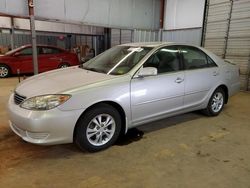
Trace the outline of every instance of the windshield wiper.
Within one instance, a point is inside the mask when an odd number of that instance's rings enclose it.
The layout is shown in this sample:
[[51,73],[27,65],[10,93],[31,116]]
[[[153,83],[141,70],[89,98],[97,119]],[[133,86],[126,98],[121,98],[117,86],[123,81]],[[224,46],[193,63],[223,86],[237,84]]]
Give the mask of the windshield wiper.
[[98,72],[98,69],[94,68],[87,68],[85,67],[84,69],[96,72]]
[[85,64],[81,64],[77,67],[87,70],[89,70],[91,69],[85,66],[83,65]]
[[107,73],[103,70],[102,70],[95,68],[86,67],[82,66],[80,67],[80,64],[79,66],[80,68],[84,68],[83,69],[95,72],[101,73],[105,73],[105,74]]

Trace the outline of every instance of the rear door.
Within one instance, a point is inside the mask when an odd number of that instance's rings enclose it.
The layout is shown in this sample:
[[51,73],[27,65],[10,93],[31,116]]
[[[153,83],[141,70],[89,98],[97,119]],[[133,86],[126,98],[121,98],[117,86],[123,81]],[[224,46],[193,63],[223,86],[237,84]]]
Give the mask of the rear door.
[[136,77],[131,80],[131,101],[132,117],[133,125],[140,124],[151,120],[160,118],[171,112],[177,111],[182,108],[183,104],[184,90],[184,71],[181,69],[179,51],[174,47],[165,47],[160,49],[155,53],[144,63],[143,67],[155,67],[158,71],[158,75],[145,77]]
[[214,63],[212,59],[199,49],[195,47],[185,46],[181,46],[180,48],[183,59],[185,70],[185,87],[184,106],[186,107],[190,107],[194,106],[199,105],[204,101],[212,87],[216,84],[219,78],[219,74],[220,74],[218,66]]

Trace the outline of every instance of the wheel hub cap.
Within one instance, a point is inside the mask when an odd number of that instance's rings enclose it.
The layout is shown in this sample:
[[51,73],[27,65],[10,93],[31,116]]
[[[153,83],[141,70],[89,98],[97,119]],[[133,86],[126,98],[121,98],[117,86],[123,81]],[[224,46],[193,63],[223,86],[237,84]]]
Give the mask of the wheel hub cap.
[[91,120],[87,127],[86,134],[88,140],[92,145],[97,146],[101,146],[105,144],[111,140],[114,134],[116,126],[114,119],[111,115],[107,114],[102,114],[98,115]]
[[7,76],[8,72],[8,69],[4,67],[0,67],[0,77],[3,77]]
[[223,94],[219,92],[218,92],[214,94],[212,102],[212,109],[215,113],[220,111],[223,105],[223,99],[224,101],[223,96]]

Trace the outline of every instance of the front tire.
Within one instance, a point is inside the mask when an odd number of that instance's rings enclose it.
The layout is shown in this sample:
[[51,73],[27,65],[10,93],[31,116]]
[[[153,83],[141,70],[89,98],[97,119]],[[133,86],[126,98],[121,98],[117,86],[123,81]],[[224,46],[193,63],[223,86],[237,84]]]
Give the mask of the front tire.
[[86,150],[90,152],[96,152],[107,148],[114,144],[119,136],[121,129],[121,119],[120,115],[116,109],[111,106],[107,104],[99,104],[89,110],[81,116],[76,125],[75,136],[74,140],[77,146],[82,150]]
[[10,69],[7,65],[1,64],[0,65],[0,78],[5,78],[10,76]]
[[221,88],[217,88],[212,95],[209,101],[207,108],[203,110],[204,113],[209,116],[217,116],[222,110],[224,106],[225,102],[225,93],[223,89]]

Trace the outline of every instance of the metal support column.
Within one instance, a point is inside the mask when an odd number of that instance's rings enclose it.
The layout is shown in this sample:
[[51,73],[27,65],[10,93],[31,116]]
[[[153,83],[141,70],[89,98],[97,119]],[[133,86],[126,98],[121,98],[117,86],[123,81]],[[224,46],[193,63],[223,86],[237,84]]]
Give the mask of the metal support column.
[[35,76],[37,73],[38,75],[38,67],[37,52],[36,35],[35,27],[34,10],[34,5],[33,0],[28,0],[28,4],[30,20],[30,26],[32,42],[32,46],[33,68]]
[[206,31],[207,27],[208,15],[210,0],[205,0],[204,10],[203,17],[203,24],[202,31],[201,42],[201,46],[204,47],[205,43]]
[[163,41],[163,29],[159,29],[158,36],[158,41]]
[[11,25],[10,34],[10,38],[11,50],[13,50],[15,48],[14,43],[14,19],[15,18],[11,17]]
[[94,57],[95,57],[98,51],[97,46],[97,36],[93,36],[92,39],[92,46],[94,50]]
[[132,33],[132,37],[131,38],[132,42],[136,42],[137,40],[136,35],[137,37],[136,33],[137,35],[137,30],[135,28]]
[[250,91],[250,54],[249,56],[248,65],[247,78],[247,83],[246,90],[249,91]]
[[222,56],[224,60],[226,55],[227,49],[228,40],[230,27],[232,12],[233,4],[233,0],[231,0],[230,5],[230,10],[229,14],[228,23],[226,34],[225,41],[224,52]]
[[122,31],[123,30],[119,29],[119,44],[123,43],[122,42]]

